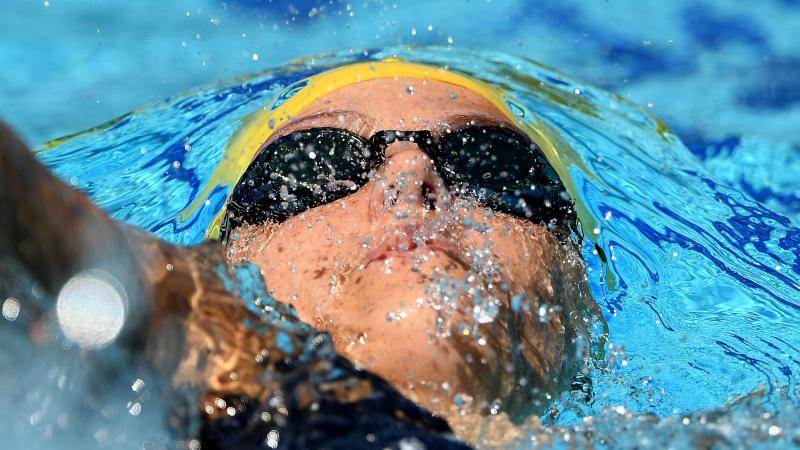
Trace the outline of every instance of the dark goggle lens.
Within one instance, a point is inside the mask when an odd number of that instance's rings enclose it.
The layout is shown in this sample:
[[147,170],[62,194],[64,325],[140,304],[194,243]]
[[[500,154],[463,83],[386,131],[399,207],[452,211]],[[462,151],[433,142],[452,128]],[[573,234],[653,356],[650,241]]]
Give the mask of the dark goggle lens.
[[442,175],[453,184],[452,189],[465,190],[487,206],[537,222],[549,223],[552,219],[574,223],[573,203],[556,173],[537,145],[522,140],[513,133],[496,128],[470,127],[459,132],[450,134],[441,140],[437,149]]
[[376,135],[368,142],[359,136],[344,130],[332,128],[321,128],[294,132],[273,143],[256,158],[235,188],[228,207],[229,219],[223,226],[226,231],[240,225],[283,221],[308,209],[343,198],[366,183],[370,172],[381,161],[385,147],[398,140],[413,140],[435,160],[440,173],[455,193],[472,195],[489,207],[533,221],[554,225],[561,224],[571,229],[576,225],[576,217],[571,200],[557,174],[538,147],[503,129],[480,127],[470,127],[435,140],[428,132],[406,132],[388,131]]
[[370,152],[363,139],[347,131],[334,129],[315,129],[291,133],[272,144],[257,157],[234,190],[229,207],[230,226],[236,226],[246,223],[254,224],[268,221],[281,221],[306,210],[341,198],[356,190],[367,181],[368,174],[373,167]]

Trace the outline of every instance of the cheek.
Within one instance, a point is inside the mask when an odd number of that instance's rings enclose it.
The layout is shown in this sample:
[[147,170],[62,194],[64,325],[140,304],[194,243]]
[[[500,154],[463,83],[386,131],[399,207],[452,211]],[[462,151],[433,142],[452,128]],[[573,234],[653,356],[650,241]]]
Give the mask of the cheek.
[[556,242],[542,226],[530,223],[521,219],[505,216],[495,216],[483,221],[489,230],[483,233],[471,232],[467,240],[470,247],[477,249],[486,249],[490,251],[492,264],[497,264],[502,274],[511,284],[510,289],[515,292],[528,291],[550,278],[552,251]]
[[279,225],[258,258],[267,286],[278,300],[289,301],[301,309],[304,304],[323,301],[329,296],[330,286],[333,277],[357,255],[364,239],[357,231],[364,228],[354,217],[351,206],[346,209],[337,203],[322,206]]
[[327,283],[330,272],[330,263],[333,246],[332,242],[317,235],[315,227],[309,229],[303,226],[287,225],[278,230],[258,257],[258,261],[268,287],[277,300],[291,302],[304,301],[309,297],[315,295]]

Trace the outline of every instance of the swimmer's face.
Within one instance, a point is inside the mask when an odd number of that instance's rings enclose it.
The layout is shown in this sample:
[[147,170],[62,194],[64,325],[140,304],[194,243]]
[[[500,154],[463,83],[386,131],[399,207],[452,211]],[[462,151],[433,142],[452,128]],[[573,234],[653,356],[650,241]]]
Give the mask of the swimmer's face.
[[[539,320],[539,306],[559,303],[561,295],[577,295],[580,267],[544,227],[487,208],[446,188],[430,157],[413,142],[395,142],[385,149],[385,159],[367,184],[343,199],[308,210],[282,223],[239,228],[231,247],[235,259],[248,259],[261,267],[268,288],[276,299],[293,304],[303,320],[332,334],[338,352],[387,379],[413,398],[427,401],[427,406],[443,410],[456,393],[466,394],[481,403],[508,396],[521,377],[528,377],[523,383],[550,383],[558,374],[564,349],[564,330],[560,317]],[[379,130],[456,130],[472,124],[518,129],[486,99],[467,89],[443,82],[387,78],[358,83],[335,91],[316,101],[271,137],[271,141],[297,130],[323,127],[342,128],[367,138]]]

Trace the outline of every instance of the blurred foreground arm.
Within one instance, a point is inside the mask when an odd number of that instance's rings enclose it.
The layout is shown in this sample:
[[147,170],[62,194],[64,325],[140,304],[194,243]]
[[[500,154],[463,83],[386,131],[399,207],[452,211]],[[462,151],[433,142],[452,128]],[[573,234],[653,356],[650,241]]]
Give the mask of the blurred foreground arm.
[[[40,164],[19,138],[4,124],[0,123],[0,255],[10,257],[46,292],[46,297],[55,300],[65,283],[80,272],[93,269],[108,273],[120,284],[128,301],[125,322],[116,342],[143,356],[161,374],[175,374],[172,383],[206,387],[217,393],[234,392],[256,395],[252,386],[243,386],[255,372],[253,355],[262,348],[254,332],[241,325],[245,319],[254,317],[239,300],[226,290],[214,269],[225,263],[221,248],[212,244],[190,249],[176,246],[159,240],[141,230],[112,220],[82,193],[68,186]],[[237,380],[231,380],[230,372],[239,370],[242,376]],[[251,356],[243,357],[241,349],[252,351]]]
[[113,273],[133,295],[142,291],[142,276],[136,268],[136,259],[129,246],[126,235],[119,227],[81,193],[69,187],[53,175],[37,161],[21,140],[4,124],[0,123],[0,250],[19,261],[42,286],[53,297],[69,278],[83,269],[105,265],[113,261],[120,269]]

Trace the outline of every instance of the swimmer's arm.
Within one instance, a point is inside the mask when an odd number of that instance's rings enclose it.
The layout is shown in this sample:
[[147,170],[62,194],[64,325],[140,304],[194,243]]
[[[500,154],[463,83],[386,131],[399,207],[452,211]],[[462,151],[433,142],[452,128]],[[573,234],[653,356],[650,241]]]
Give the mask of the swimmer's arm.
[[[143,302],[170,303],[168,297],[183,295],[189,298],[208,275],[193,273],[193,269],[187,261],[202,253],[205,259],[214,258],[224,262],[222,254],[216,257],[213,250],[202,248],[196,250],[180,247],[159,240],[142,230],[113,220],[82,193],[68,186],[41,164],[23,142],[6,126],[0,121],[0,256],[12,257],[53,299],[70,278],[84,270],[100,269],[114,276],[123,286],[134,308]],[[169,305],[154,305],[160,309]]]
[[[263,344],[253,332],[242,325],[252,314],[225,289],[215,270],[226,262],[220,246],[208,244],[193,248],[179,247],[157,239],[144,231],[112,220],[82,193],[68,186],[44,167],[27,147],[10,129],[0,122],[0,287],[13,284],[21,274],[39,285],[46,295],[36,314],[40,319],[51,308],[62,286],[72,277],[84,270],[99,269],[111,274],[123,286],[130,303],[125,326],[118,340],[138,349],[135,353],[145,355],[149,364],[161,372],[174,375],[172,380],[178,384],[203,385],[216,392],[232,391],[256,395],[243,385],[255,370],[252,355],[258,353]],[[42,320],[34,319],[28,331],[34,342],[44,343],[47,339],[37,339],[35,329]],[[233,371],[240,371],[239,386],[233,386],[229,375]]]
[[19,138],[4,124],[0,123],[0,251],[17,260],[48,293],[56,294],[61,286],[73,275],[85,269],[113,263],[119,268],[110,270],[131,290],[137,289],[138,280],[130,272],[135,258],[125,244],[127,234],[81,193],[69,187],[42,166]]

